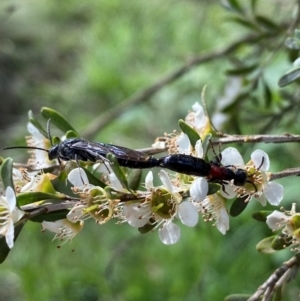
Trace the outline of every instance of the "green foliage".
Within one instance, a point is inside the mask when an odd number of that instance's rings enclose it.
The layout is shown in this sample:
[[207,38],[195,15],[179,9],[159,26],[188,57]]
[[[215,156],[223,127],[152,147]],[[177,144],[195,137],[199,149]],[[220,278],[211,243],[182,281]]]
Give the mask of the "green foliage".
[[[94,130],[93,138],[135,148],[149,144],[164,131],[171,132],[176,123],[199,97],[202,87],[207,84],[208,112],[226,113],[227,121],[221,130],[229,134],[300,133],[299,114],[299,69],[291,69],[291,62],[298,58],[299,32],[295,27],[295,36],[286,40],[286,48],[281,46],[292,23],[294,8],[289,11],[288,1],[282,4],[272,1],[226,1],[227,11],[221,9],[217,2],[165,0],[161,1],[64,1],[43,0],[34,2],[27,0],[8,5],[4,0],[0,5],[2,26],[0,41],[1,97],[4,101],[1,110],[1,142],[3,146],[24,144],[24,121],[15,127],[20,115],[32,107],[35,112],[38,106],[54,107],[55,111],[43,108],[44,116],[65,133],[71,138],[79,135],[70,124],[74,124],[82,135],[86,129],[92,128],[94,118],[108,116],[107,111],[135,93],[157,81],[162,87],[152,99],[146,98],[139,105],[123,106],[120,115],[112,115],[108,126]],[[230,232],[224,237],[204,221],[195,229],[184,230],[179,245],[166,247],[160,243],[156,233],[151,233],[153,225],[138,230],[143,233],[150,232],[147,236],[135,235],[133,229],[110,224],[97,227],[87,221],[85,230],[73,242],[58,250],[49,242],[53,237],[50,233],[39,234],[40,226],[29,222],[7,261],[0,268],[0,288],[5,300],[182,300],[221,300],[234,291],[253,292],[275,268],[275,262],[285,260],[288,255],[283,250],[274,259],[256,253],[254,246],[263,237],[270,235],[265,224],[251,222],[244,214],[240,215],[247,203],[238,198],[230,209],[231,216],[240,216],[232,222]],[[212,53],[242,36],[251,35],[231,52],[197,66],[193,66],[165,87],[162,83],[165,76],[195,56]],[[273,171],[300,165],[298,146],[259,145],[271,152]],[[12,160],[7,158],[2,162],[1,175],[4,186],[11,186]],[[278,245],[275,236],[258,245],[260,250],[274,251]],[[30,121],[47,137],[47,131],[39,120],[30,112]],[[298,200],[298,191],[290,190],[284,205]],[[132,189],[137,186],[140,174],[128,179],[128,186]],[[0,258],[1,263],[9,252],[2,236],[0,243],[4,256]],[[102,187],[100,180],[88,173],[89,181]],[[292,293],[284,300],[296,300],[298,293]],[[243,155],[250,153],[250,147],[242,146]],[[286,189],[298,180],[288,179]],[[32,202],[33,193],[21,202]],[[255,211],[261,210],[254,204],[248,204]],[[222,92],[223,87],[231,93]],[[225,17],[233,22],[224,22]],[[56,112],[62,112],[65,118]]]

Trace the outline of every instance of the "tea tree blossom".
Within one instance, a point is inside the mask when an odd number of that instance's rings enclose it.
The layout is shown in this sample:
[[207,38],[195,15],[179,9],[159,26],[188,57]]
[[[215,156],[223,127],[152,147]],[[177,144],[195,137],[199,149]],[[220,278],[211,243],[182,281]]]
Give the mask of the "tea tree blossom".
[[[29,122],[27,125],[27,130],[31,135],[28,139],[27,137],[27,142],[28,146],[35,147],[44,148],[42,149],[48,150],[51,146],[49,139],[45,138],[45,137],[33,124]],[[29,151],[33,154],[31,159],[29,160],[29,164],[38,168],[45,168],[49,167],[53,165],[53,162],[49,160],[48,155],[49,154],[45,151],[40,150],[37,149]]]
[[274,212],[267,216],[267,218],[266,222],[270,229],[274,231],[279,230],[281,230],[283,235],[284,235],[288,238],[289,242],[295,246],[294,250],[299,251],[300,247],[300,213],[296,213],[296,203],[293,203],[290,211],[286,211],[282,212],[275,210]]
[[247,184],[243,187],[238,187],[234,190],[241,196],[248,195],[250,199],[253,196],[257,198],[264,207],[267,201],[272,205],[279,205],[283,197],[283,187],[281,184],[269,181],[267,170],[269,169],[270,165],[270,161],[268,155],[263,151],[258,149],[251,154],[251,160],[245,166],[243,159],[239,153],[235,148],[230,147],[221,152],[222,158],[221,162],[224,166],[229,165],[245,168],[247,170],[248,178]]
[[173,184],[167,173],[163,169],[159,173],[159,177],[163,185],[156,187],[153,184],[153,174],[151,171],[147,174],[145,182],[147,193],[146,201],[141,203],[125,204],[124,206],[123,213],[127,221],[131,226],[138,227],[142,227],[147,224],[151,219],[155,224],[155,228],[158,228],[159,236],[160,240],[165,244],[175,244],[180,238],[180,228],[174,222],[177,216],[181,222],[186,226],[193,227],[198,223],[199,217],[197,208],[188,200],[183,200],[181,195],[183,189]]
[[79,233],[82,229],[84,225],[83,221],[71,222],[70,220],[66,219],[60,219],[62,220],[58,220],[51,222],[47,221],[43,221],[42,224],[43,228],[55,233],[55,238],[54,236],[53,240],[57,239],[63,242],[63,244],[70,240]]
[[0,234],[4,236],[5,236],[7,245],[10,249],[13,247],[14,243],[14,223],[15,223],[21,219],[24,214],[24,212],[20,210],[16,207],[16,198],[14,190],[10,187],[7,187],[5,196],[0,196]]

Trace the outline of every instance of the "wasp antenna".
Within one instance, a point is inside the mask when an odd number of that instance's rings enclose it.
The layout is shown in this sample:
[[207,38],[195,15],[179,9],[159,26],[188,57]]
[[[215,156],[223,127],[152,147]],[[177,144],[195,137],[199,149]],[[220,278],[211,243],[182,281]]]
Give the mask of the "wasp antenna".
[[51,146],[53,146],[52,139],[50,131],[50,126],[51,118],[49,118],[47,122],[47,128],[48,138],[50,141]]
[[14,147],[9,147],[3,148],[3,150],[14,149],[32,149],[41,150],[46,152],[49,153],[49,150],[42,148],[37,147],[25,146],[12,146]]

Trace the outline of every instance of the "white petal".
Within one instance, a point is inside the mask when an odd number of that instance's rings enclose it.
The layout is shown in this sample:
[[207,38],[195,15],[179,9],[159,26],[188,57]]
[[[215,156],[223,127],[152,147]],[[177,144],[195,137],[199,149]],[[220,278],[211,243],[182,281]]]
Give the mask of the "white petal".
[[60,227],[62,227],[64,224],[64,220],[62,219],[63,220],[59,220],[52,222],[44,221],[42,222],[42,226],[46,229],[52,232],[57,233]]
[[6,242],[9,248],[11,249],[13,247],[14,243],[14,225],[12,221],[9,221],[9,224],[6,235],[5,234],[6,238]]
[[187,154],[189,155],[191,151],[191,146],[190,141],[187,135],[182,133],[177,137],[176,141],[178,152],[182,154]]
[[25,213],[25,211],[24,213],[21,209],[20,211],[16,206],[11,213],[11,217],[14,224],[15,223],[20,220]]
[[160,228],[158,233],[160,239],[164,244],[169,245],[177,243],[180,238],[180,228],[175,224],[171,222],[168,222],[164,224],[162,228]]
[[139,228],[140,227],[144,226],[149,220],[151,213],[150,206],[148,207],[139,205],[141,204],[139,203],[134,203],[127,205],[125,204],[123,208],[123,214],[126,218],[128,223],[133,227]]
[[80,187],[86,184],[90,184],[89,183],[87,176],[85,172],[82,168],[74,168],[68,175],[68,179],[72,185],[76,187]]
[[226,166],[229,165],[234,165],[245,166],[244,161],[241,155],[236,148],[230,147],[229,147],[222,151],[222,161],[221,159],[222,164]]
[[218,218],[216,222],[216,226],[220,232],[224,235],[227,233],[225,232],[229,230],[229,217],[227,212],[225,208],[223,208],[219,211],[219,215]]
[[195,126],[197,129],[201,129],[201,128],[205,127],[208,121],[208,119],[205,114],[203,107],[197,102],[192,106],[192,108],[195,112],[195,118],[194,122]]
[[123,189],[123,187],[120,181],[117,176],[113,173],[109,173],[111,174],[108,174],[108,178],[112,187],[117,190],[122,191]]
[[204,115],[204,111],[202,106],[203,105],[199,104],[199,102],[195,102],[192,106],[192,110],[196,113],[200,115]]
[[192,184],[190,190],[190,195],[194,202],[200,202],[204,200],[207,195],[208,191],[208,183],[206,179],[202,178],[197,178]]
[[183,224],[189,227],[193,227],[197,224],[199,219],[199,215],[197,210],[195,206],[192,205],[192,203],[188,201],[183,201],[185,202],[180,203],[178,207],[178,215],[180,219]]
[[13,191],[12,187],[8,186],[6,190],[6,198],[8,205],[10,213],[11,212],[12,212],[14,208],[15,210],[16,204],[16,198],[14,190]]
[[45,138],[40,132],[33,124],[29,122],[27,125],[27,129],[30,134],[34,137],[41,140]]
[[264,193],[263,192],[260,196],[256,197],[259,202],[260,202],[262,206],[266,206],[267,202],[267,200]]
[[165,149],[166,147],[166,142],[164,141],[156,141],[156,142],[152,144],[152,148],[159,149]]
[[270,162],[268,154],[262,150],[258,149],[251,154],[251,158],[256,168],[260,167],[261,172],[262,171],[266,171],[268,170],[270,166]]
[[160,170],[160,172],[158,174],[161,181],[168,192],[172,193],[174,189],[173,188],[172,182],[171,181],[166,171],[164,170]]
[[236,197],[237,193],[233,190],[235,189],[232,185],[226,184],[222,185],[224,186],[224,190],[223,191],[223,187],[219,190],[220,194],[225,198],[227,199],[231,199],[235,197]]
[[283,227],[282,223],[287,223],[289,219],[288,218],[285,214],[279,211],[275,210],[275,211],[271,213],[271,214],[267,216],[267,218],[266,222],[270,229],[276,230],[280,227],[280,223]]
[[84,211],[83,211],[86,207],[86,205],[75,205],[69,212],[66,217],[67,219],[73,223],[79,222],[77,221],[84,215]]
[[149,171],[147,175],[146,176],[145,181],[145,185],[147,190],[151,190],[153,187],[153,175],[152,171]]
[[264,192],[266,197],[268,201],[271,205],[278,206],[283,198],[283,192],[284,190],[282,185],[278,183],[272,182],[268,182],[264,187]]
[[202,141],[200,140],[199,139],[196,143],[195,147],[196,155],[198,158],[203,158],[203,150]]

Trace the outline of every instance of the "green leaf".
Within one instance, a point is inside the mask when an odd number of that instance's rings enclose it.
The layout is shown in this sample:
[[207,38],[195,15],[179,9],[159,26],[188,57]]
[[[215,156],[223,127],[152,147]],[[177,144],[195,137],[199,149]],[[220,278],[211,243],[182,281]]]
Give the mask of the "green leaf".
[[292,37],[290,37],[286,39],[284,44],[285,44],[286,47],[294,50],[300,50],[300,40]]
[[252,218],[258,221],[262,222],[266,222],[267,218],[267,216],[271,214],[274,211],[261,210],[263,211],[256,212],[252,214]]
[[274,250],[281,250],[286,249],[286,247],[290,246],[292,243],[290,238],[283,234],[278,234],[280,235],[276,235],[274,239],[272,241],[271,245]]
[[76,138],[78,138],[79,137],[77,133],[77,132],[70,130],[71,131],[67,131],[66,136],[67,139]]
[[193,148],[195,147],[196,143],[200,138],[200,137],[199,133],[195,130],[183,120],[181,118],[178,123],[180,128],[181,128],[182,132],[186,134],[188,137]]
[[258,63],[257,65],[256,63],[249,66],[243,66],[239,68],[233,69],[232,69],[225,71],[225,74],[229,76],[238,75],[243,75],[251,73],[258,68]]
[[138,230],[141,234],[145,234],[151,231],[155,227],[157,223],[154,219],[150,218],[149,222],[142,227],[139,227]]
[[72,127],[66,119],[66,118],[56,111],[52,109],[47,107],[43,107],[41,110],[41,112],[44,118],[48,119],[47,120],[51,119],[51,123],[52,123],[63,132],[67,132],[71,130],[77,134],[77,136],[79,136],[75,129]]
[[2,162],[1,169],[0,174],[1,172],[1,177],[4,187],[6,188],[10,186],[11,187],[14,189],[14,185],[12,175],[13,163],[13,159],[9,157]]
[[209,187],[207,195],[211,195],[216,193],[221,189],[221,185],[216,183],[209,183],[209,184],[208,188]]
[[128,182],[126,176],[120,167],[116,157],[113,154],[109,153],[106,156],[106,157],[111,163],[111,165],[110,166],[120,182],[125,187],[130,191],[131,191],[129,187]]
[[[9,253],[11,249],[7,246],[6,241],[6,240],[5,236],[1,236],[0,239],[0,264],[4,262]],[[25,219],[24,221],[20,223],[14,227],[14,242],[16,241],[22,229],[26,222]]]
[[255,15],[256,9],[257,0],[251,0],[251,10],[253,15]]
[[67,215],[69,212],[69,210],[65,209],[63,210],[50,212],[41,214],[34,217],[29,220],[31,221],[41,223],[44,221],[48,221],[53,222],[58,220],[65,219]]
[[209,148],[211,144],[210,143],[211,137],[212,139],[212,134],[210,133],[208,134],[204,137],[204,138],[202,142],[203,152],[203,158],[206,158],[207,157],[207,153]]
[[271,90],[265,80],[263,80],[263,82],[264,96],[266,102],[266,106],[269,107],[271,105],[272,101],[272,94]]
[[237,16],[233,16],[235,17],[230,17],[230,20],[243,26],[247,28],[248,29],[254,30],[256,31],[260,31],[260,29],[256,24],[251,21],[245,19],[245,18]]
[[263,26],[266,29],[270,31],[278,31],[279,29],[279,28],[276,23],[275,23],[270,19],[267,18],[263,16],[259,16],[257,15],[256,14],[255,19],[259,25]]
[[63,200],[67,198],[66,197],[64,194],[55,194],[39,192],[26,192],[18,195],[17,196],[17,203],[20,207],[29,204],[36,202],[45,200],[50,199],[59,199]]
[[88,178],[89,183],[95,186],[98,186],[103,188],[106,187],[106,184],[104,183],[97,177],[93,174],[87,169],[83,167],[80,168],[83,168]]
[[41,133],[47,138],[49,138],[48,135],[47,131],[44,128],[40,123],[34,116],[31,110],[28,112],[28,116],[29,122],[33,124],[39,131]]
[[232,204],[230,210],[230,215],[233,217],[235,217],[239,215],[244,211],[247,206],[249,202],[245,202],[245,200],[249,197],[247,196],[246,196],[242,198],[237,198]]
[[139,186],[141,181],[142,171],[143,170],[138,169],[134,169],[130,171],[128,177],[128,184],[131,190],[137,190]]
[[279,79],[278,84],[281,88],[282,87],[286,86],[290,84],[296,80],[300,77],[300,67],[298,67],[291,70],[286,73]]
[[225,0],[227,1],[222,1],[222,5],[226,8],[234,12],[235,12],[239,13],[244,14],[244,12],[241,6],[237,0]]
[[224,300],[225,301],[247,301],[251,296],[252,295],[242,294],[233,294],[226,296]]
[[269,237],[268,237],[262,240],[256,245],[256,249],[260,252],[265,253],[273,253],[275,251],[272,246],[272,242],[276,236],[276,235]]

